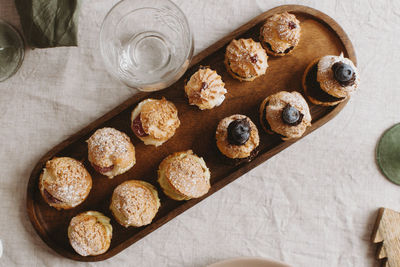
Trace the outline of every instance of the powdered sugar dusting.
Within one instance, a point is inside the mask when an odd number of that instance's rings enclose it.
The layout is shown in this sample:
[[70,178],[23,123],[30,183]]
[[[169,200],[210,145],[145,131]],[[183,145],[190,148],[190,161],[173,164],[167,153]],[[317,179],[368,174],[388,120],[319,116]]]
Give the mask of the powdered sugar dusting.
[[[359,85],[360,79],[358,71],[353,62],[349,59],[343,57],[343,53],[339,56],[330,55],[322,57],[319,61],[318,64],[317,80],[320,84],[321,88],[326,92],[331,95],[339,98],[342,97],[346,97],[350,96],[354,92],[355,92]],[[346,86],[341,86],[340,83],[335,80],[334,75],[332,70],[332,66],[337,62],[341,62],[350,65],[353,70],[356,78],[355,79],[354,84]]]
[[[108,249],[111,238],[111,234],[107,233],[105,226],[101,222],[97,220],[96,216],[90,215],[86,212],[74,217],[71,221],[68,230],[68,234],[71,245],[77,253],[83,256],[93,255],[97,255],[103,253]],[[106,217],[100,213],[103,217]]]
[[166,177],[175,189],[182,194],[188,197],[192,198],[196,198],[201,196],[207,193],[210,187],[210,174],[208,169],[205,164],[204,160],[200,158],[193,154],[191,150],[184,152],[176,153],[165,159],[167,163],[164,170]]
[[72,158],[63,157],[61,158],[54,158],[46,163],[46,167],[42,175],[41,181],[41,185],[50,195],[59,200],[72,206],[75,206],[81,203],[87,196],[92,185],[92,180],[90,175],[85,168],[82,163]]
[[109,167],[113,165],[116,159],[129,160],[133,157],[134,149],[132,144],[129,138],[126,134],[119,131],[113,128],[106,127],[106,128],[99,129],[88,139],[89,161],[101,167]]
[[111,208],[113,212],[117,212],[123,216],[124,221],[120,222],[125,226],[129,226],[131,225],[136,227],[149,224],[151,222],[158,210],[158,205],[156,200],[157,196],[154,196],[152,190],[149,188],[152,188],[150,184],[140,181],[131,180],[123,183],[117,187],[114,191],[112,199]]
[[[301,137],[304,133],[307,127],[311,126],[311,116],[308,105],[306,101],[300,93],[296,92],[290,92],[282,91],[267,97],[268,104],[265,115],[268,122],[270,126],[273,131],[280,134],[284,136],[288,139]],[[282,118],[282,114],[283,110],[288,104],[296,108],[303,116],[301,123],[295,126],[289,125],[283,122]]]

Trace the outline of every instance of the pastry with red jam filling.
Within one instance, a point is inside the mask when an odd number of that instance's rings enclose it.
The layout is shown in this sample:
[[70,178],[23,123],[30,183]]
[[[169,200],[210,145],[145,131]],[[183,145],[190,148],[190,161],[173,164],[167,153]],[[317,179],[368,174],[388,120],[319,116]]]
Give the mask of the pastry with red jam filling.
[[71,209],[82,203],[87,197],[92,187],[92,180],[91,176],[82,163],[72,158],[66,157],[56,157],[46,162],[45,167],[39,178],[39,189],[44,200],[51,206],[59,210],[64,209]]
[[284,56],[289,54],[293,52],[293,51],[300,41],[301,31],[300,23],[294,15],[286,12],[282,13],[276,14],[268,18],[260,30],[260,37],[261,43],[263,47],[266,51],[268,55],[275,56]]
[[290,92],[282,91],[275,94],[268,96],[262,103],[259,110],[260,114],[260,122],[263,128],[267,133],[272,134],[276,133],[280,136],[282,140],[288,140],[300,138],[311,124],[311,120],[312,120],[308,105],[306,101],[300,93],[296,92]]
[[266,52],[263,48],[259,42],[255,42],[252,38],[246,39],[232,40],[230,44],[226,47],[225,59],[224,63],[228,71],[232,77],[241,81],[252,81],[258,77],[265,74],[268,67],[268,57]]
[[348,99],[358,88],[360,81],[358,70],[352,61],[341,54],[340,56],[329,55],[316,59],[309,64],[304,73],[302,81],[304,92],[308,99],[314,104],[324,106],[334,106]]
[[224,82],[222,81],[221,76],[217,74],[217,72],[206,67],[200,67],[200,69],[191,76],[189,80],[184,87],[185,93],[188,98],[190,105],[196,105],[200,110],[211,109],[218,106],[222,104],[225,99],[225,95],[227,91],[224,86],[225,86]]
[[160,146],[174,135],[177,129],[180,125],[180,121],[178,117],[178,111],[174,104],[163,97],[161,100],[155,99],[146,99],[139,103],[133,111],[131,115],[131,128],[135,135],[147,145]]
[[109,127],[104,127],[106,128],[99,129],[87,140],[88,148],[88,159],[95,170],[111,179],[116,176],[126,172],[134,166],[136,162],[135,153],[135,148],[131,142],[130,138],[124,133]]

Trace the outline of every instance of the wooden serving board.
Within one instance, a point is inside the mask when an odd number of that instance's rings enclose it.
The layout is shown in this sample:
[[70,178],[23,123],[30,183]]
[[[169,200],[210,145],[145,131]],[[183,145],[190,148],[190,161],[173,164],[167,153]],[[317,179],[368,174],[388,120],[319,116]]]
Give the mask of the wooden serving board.
[[[269,95],[282,90],[302,92],[301,85],[302,75],[307,65],[315,58],[329,54],[338,55],[342,52],[356,64],[356,56],[352,44],[344,31],[332,18],[312,8],[296,5],[287,5],[274,8],[260,15],[206,49],[194,57],[189,69],[181,79],[167,89],[158,92],[137,94],[52,149],[41,158],[33,170],[29,180],[27,192],[27,208],[30,219],[37,232],[47,245],[63,256],[80,261],[100,261],[113,256],[223,187],[284,149],[294,142],[284,142],[276,135],[268,135],[259,127],[258,108],[263,99]],[[234,38],[252,38],[258,42],[259,30],[265,19],[274,14],[286,11],[294,13],[301,22],[302,31],[299,45],[291,55],[283,57],[272,57],[268,59],[269,67],[266,74],[251,82],[240,82],[232,78],[227,72],[223,64],[226,45]],[[83,161],[93,179],[93,187],[86,201],[72,210],[58,211],[44,202],[38,189],[38,179],[46,161],[56,156],[68,156]],[[191,148],[195,153],[204,158],[211,172],[211,188],[208,194],[201,198],[188,201],[173,201],[163,194],[157,182],[157,171],[159,163],[169,154]],[[115,221],[109,210],[110,198],[115,187],[128,179],[144,180],[158,187],[161,203],[159,211],[150,225],[138,228],[124,228]],[[136,148],[137,164],[128,172],[111,179],[96,173],[87,160],[87,140],[95,130],[106,126],[113,127],[128,134]],[[178,109],[181,124],[173,138],[158,148],[146,146],[134,136],[130,128],[130,115],[137,103],[146,98],[160,98],[163,96],[174,103]],[[215,140],[215,132],[217,124],[223,118],[236,113],[248,115],[256,124],[260,133],[260,152],[251,162],[235,166],[225,165],[216,149]],[[68,243],[67,228],[72,217],[87,210],[99,211],[112,218],[113,234],[110,249],[104,254],[97,256],[83,257],[77,254]],[[228,91],[226,99],[221,106],[207,111],[200,111],[197,107],[189,105],[184,93],[184,81],[198,69],[199,65],[209,66],[221,75]],[[306,133],[310,133],[330,120],[346,105],[347,101],[335,107],[321,107],[310,104],[313,124]]]

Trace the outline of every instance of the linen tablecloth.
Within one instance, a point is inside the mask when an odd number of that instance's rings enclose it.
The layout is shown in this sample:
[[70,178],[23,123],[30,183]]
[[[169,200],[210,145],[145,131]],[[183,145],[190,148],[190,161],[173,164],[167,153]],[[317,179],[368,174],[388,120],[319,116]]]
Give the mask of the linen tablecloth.
[[[261,256],[283,261],[295,266],[379,266],[374,259],[375,245],[371,245],[370,238],[378,207],[384,206],[400,211],[400,188],[384,178],[377,169],[374,158],[375,145],[382,132],[400,120],[400,55],[399,51],[400,33],[400,1],[324,0],[293,1],[249,0],[175,0],[188,18],[194,33],[196,53],[202,50],[262,12],[281,4],[302,4],[318,9],[332,17],[346,30],[356,49],[362,84],[359,90],[340,114],[327,124],[173,220],[111,259],[96,264],[96,266],[203,266],[222,259],[243,256]],[[133,91],[112,78],[106,71],[99,52],[99,29],[105,15],[117,0],[83,0],[79,28],[79,48],[26,49],[25,59],[17,74],[0,85],[0,215],[0,235],[4,248],[0,266],[91,266],[95,264],[74,262],[57,255],[40,239],[29,222],[26,210],[26,187],[31,170],[40,157],[51,148],[131,96]],[[21,29],[13,0],[0,0],[0,17]]]

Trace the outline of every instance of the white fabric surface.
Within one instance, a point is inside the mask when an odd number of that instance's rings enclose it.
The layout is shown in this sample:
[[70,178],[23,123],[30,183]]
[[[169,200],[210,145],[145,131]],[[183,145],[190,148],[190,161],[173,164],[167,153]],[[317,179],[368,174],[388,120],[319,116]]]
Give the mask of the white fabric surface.
[[[117,0],[83,0],[79,27],[79,48],[27,49],[22,67],[15,76],[0,84],[0,168],[0,236],[4,249],[0,266],[134,266],[203,266],[222,259],[241,256],[259,256],[284,261],[296,266],[379,266],[374,259],[375,246],[369,242],[378,207],[382,206],[399,210],[400,188],[384,178],[377,169],[374,159],[375,145],[382,132],[399,121],[400,107],[400,55],[399,51],[400,1],[324,0],[293,1],[243,0],[175,0],[187,15],[194,32],[197,53],[262,12],[281,4],[304,4],[320,10],[334,18],[348,33],[356,49],[362,81],[360,89],[342,112],[329,123],[250,172],[116,256],[101,263],[77,263],[59,256],[44,244],[31,226],[26,211],[26,188],[29,175],[34,165],[43,154],[60,142],[129,97],[132,92],[107,74],[99,54],[99,28],[106,13]],[[0,17],[20,28],[19,19],[12,0],[0,0]]]

